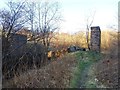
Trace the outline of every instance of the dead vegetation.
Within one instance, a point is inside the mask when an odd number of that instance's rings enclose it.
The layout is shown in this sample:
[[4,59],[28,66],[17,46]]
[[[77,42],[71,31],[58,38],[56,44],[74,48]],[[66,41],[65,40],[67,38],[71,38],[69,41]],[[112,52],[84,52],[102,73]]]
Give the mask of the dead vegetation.
[[102,59],[97,63],[95,69],[96,67],[96,75],[99,81],[105,85],[109,88],[118,88],[118,78],[119,80],[118,73],[118,67],[119,69],[118,64],[118,58],[119,60],[118,55],[118,51],[119,53],[118,49],[118,45],[119,41],[118,37],[118,33],[113,31],[104,31],[104,33],[102,35],[102,46],[101,44],[102,48],[102,52],[104,55]]
[[70,83],[70,80],[72,76],[73,68],[74,68],[76,63],[75,58],[72,54],[69,54],[60,58],[57,59],[59,60],[54,61],[46,66],[41,68],[42,69],[34,69],[27,72],[23,74],[22,72],[20,76],[15,76],[13,79],[8,81],[9,82],[4,81],[3,83],[3,87],[6,88],[14,88],[12,87],[21,88],[68,88]]
[[118,88],[118,59],[116,58],[111,58],[107,56],[104,57],[104,58],[97,63],[95,67],[96,69],[96,76],[99,82],[100,82],[104,85],[109,88]]
[[[24,73],[21,72],[19,77],[17,75],[12,79],[3,81],[3,87],[5,88],[9,87],[10,88],[26,88],[24,87],[33,88],[68,88],[70,83],[71,75],[72,74],[74,70],[73,71],[74,66],[75,68],[76,62],[74,55],[70,54],[65,54],[65,55],[58,58],[58,60],[56,60],[50,59],[54,61],[53,62],[44,66],[39,69],[35,67],[33,67],[35,68]],[[105,55],[104,58],[97,63],[95,69],[96,67],[96,73],[95,71],[96,76],[99,81],[100,82],[108,87],[115,87],[117,86],[118,74],[118,39],[117,32],[109,31],[104,31],[102,32],[101,43],[101,49],[103,54]],[[55,50],[61,50],[62,48],[66,48],[70,45],[77,45],[82,47],[86,47],[86,43],[84,34],[77,34],[72,36],[72,37],[66,34],[62,36],[62,34],[58,36],[56,36],[58,40],[54,40],[50,43],[52,44],[51,47]],[[78,38],[82,37],[81,38],[81,39]],[[67,39],[64,39],[65,38]]]

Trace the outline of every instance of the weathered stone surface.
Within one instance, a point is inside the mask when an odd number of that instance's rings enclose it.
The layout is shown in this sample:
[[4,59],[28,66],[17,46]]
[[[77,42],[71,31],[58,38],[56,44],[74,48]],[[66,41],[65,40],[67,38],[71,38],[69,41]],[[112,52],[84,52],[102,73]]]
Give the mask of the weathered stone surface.
[[95,51],[100,52],[101,38],[101,31],[99,26],[94,26],[96,27],[91,27],[91,39],[90,44],[91,50]]

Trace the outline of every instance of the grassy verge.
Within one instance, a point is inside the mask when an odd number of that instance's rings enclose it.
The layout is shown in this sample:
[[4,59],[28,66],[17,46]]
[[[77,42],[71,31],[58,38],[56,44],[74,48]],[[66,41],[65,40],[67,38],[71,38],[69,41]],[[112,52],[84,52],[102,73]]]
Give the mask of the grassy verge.
[[70,83],[70,87],[73,88],[83,87],[86,88],[86,87],[89,88],[88,86],[93,87],[95,87],[95,85],[89,86],[91,85],[86,85],[87,79],[86,81],[87,77],[86,75],[88,74],[89,68],[89,67],[95,63],[96,62],[100,60],[101,56],[101,55],[102,54],[91,51],[83,52],[85,51],[81,51],[76,53],[75,53],[78,65],[77,63],[77,65],[73,74],[73,76]]

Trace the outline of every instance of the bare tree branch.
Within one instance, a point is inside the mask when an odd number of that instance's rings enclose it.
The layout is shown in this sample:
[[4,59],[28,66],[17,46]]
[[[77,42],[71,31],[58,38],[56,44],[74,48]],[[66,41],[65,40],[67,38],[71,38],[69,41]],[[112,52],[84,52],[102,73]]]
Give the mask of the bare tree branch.
[[[93,23],[96,11],[95,11],[92,16],[87,17],[86,28],[86,34],[87,46],[90,51],[89,39],[89,35],[90,31],[89,30],[91,26]],[[92,20],[89,19],[92,18]],[[89,22],[90,22],[90,23],[89,24]]]

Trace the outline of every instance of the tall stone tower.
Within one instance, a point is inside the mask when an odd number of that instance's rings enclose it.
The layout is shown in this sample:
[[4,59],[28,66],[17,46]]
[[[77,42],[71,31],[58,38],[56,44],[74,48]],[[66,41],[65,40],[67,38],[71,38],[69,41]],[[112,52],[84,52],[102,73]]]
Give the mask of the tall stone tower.
[[91,27],[91,36],[90,45],[90,49],[93,51],[100,52],[101,40],[101,31],[99,26],[93,26],[95,27]]

